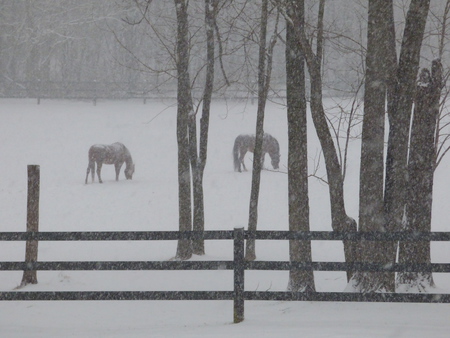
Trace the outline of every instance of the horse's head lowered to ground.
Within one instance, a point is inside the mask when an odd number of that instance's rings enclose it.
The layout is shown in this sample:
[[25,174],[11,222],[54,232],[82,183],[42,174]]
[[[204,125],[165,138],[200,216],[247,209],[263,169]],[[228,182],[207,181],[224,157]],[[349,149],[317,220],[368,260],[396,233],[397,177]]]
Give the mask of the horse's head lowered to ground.
[[130,179],[131,180],[135,170],[135,165],[133,162],[130,152],[122,143],[117,142],[110,145],[95,144],[90,147],[88,154],[88,162],[89,160],[85,182],[87,185],[89,173],[91,172],[92,178],[92,182],[94,182],[95,176],[95,165],[97,162],[97,174],[100,183],[103,183],[101,176],[101,169],[103,164],[115,164],[116,180],[118,182],[120,170],[123,164],[126,163],[126,167],[124,171],[126,179]]
[[[241,172],[241,165],[245,171],[247,170],[244,163],[244,158],[245,154],[249,151],[254,153],[256,135],[242,134],[237,136],[234,143],[233,151],[234,167],[235,171]],[[271,158],[271,164],[274,169],[278,169],[280,160],[280,150],[278,141],[274,137],[269,134],[265,133],[263,137],[262,150],[262,157],[261,159],[263,165],[264,161],[265,155],[267,152]]]

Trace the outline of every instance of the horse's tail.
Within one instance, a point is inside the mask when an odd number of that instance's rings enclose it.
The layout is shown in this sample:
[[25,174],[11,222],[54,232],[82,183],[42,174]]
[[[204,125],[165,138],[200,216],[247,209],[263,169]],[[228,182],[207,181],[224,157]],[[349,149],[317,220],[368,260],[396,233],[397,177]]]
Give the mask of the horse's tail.
[[240,172],[240,163],[241,165],[239,158],[239,146],[240,148],[239,135],[235,140],[233,148],[233,156],[234,166],[234,170]]
[[94,182],[95,174],[95,161],[92,157],[91,153],[91,149],[90,148],[88,155],[88,165],[86,175],[85,184],[89,183],[88,182],[88,177],[90,172],[91,172],[92,180],[92,182]]
[[88,182],[88,177],[90,172],[91,172],[92,180],[92,182],[94,182],[95,176],[95,161],[89,161],[86,174],[85,184],[89,183]]

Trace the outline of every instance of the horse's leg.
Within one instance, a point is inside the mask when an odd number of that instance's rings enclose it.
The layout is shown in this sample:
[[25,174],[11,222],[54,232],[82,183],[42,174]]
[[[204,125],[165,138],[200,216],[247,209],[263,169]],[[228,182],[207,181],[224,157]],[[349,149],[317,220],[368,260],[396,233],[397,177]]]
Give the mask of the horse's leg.
[[[245,158],[246,151],[242,151],[242,150],[241,148],[240,155],[240,159],[239,157],[240,163],[241,164],[242,164],[244,171],[247,171],[244,161],[244,156]],[[241,171],[240,168],[239,166],[239,171]]]
[[95,167],[95,162],[91,161],[90,160],[88,164],[86,176],[85,183],[86,185],[88,182],[89,171],[90,172],[91,172],[92,179],[92,183],[94,181]]
[[101,162],[97,162],[97,173],[99,181],[99,183],[103,183],[101,177],[101,172],[102,164]]
[[242,161],[241,156],[242,152],[240,148],[238,150],[238,154],[236,155],[237,157],[237,161],[238,167],[237,165],[238,172],[242,172],[241,167]]
[[92,183],[94,182],[95,178],[95,162],[92,162],[91,169],[91,179]]
[[121,163],[115,163],[116,179],[117,182],[119,179],[119,175],[121,168],[123,164],[123,162]]
[[92,183],[94,182],[95,178],[95,161],[92,161],[91,164],[91,169],[90,167],[91,175],[91,179]]
[[262,152],[261,163],[261,169],[265,168],[264,167],[264,164],[266,152]]
[[239,148],[238,139],[237,137],[234,143],[233,150],[233,158],[234,170],[239,172],[241,171],[240,169],[239,152]]
[[88,182],[88,178],[90,170],[90,164],[89,162],[87,169],[86,177],[85,182],[86,185]]

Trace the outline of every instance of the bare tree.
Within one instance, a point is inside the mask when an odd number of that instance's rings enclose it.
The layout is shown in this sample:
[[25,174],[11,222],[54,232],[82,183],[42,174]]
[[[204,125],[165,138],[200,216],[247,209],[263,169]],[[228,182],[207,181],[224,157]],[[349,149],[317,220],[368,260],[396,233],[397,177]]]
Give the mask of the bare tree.
[[[406,205],[406,220],[405,229],[409,231],[426,232],[431,232],[431,221],[433,182],[435,164],[435,140],[437,120],[439,113],[439,103],[442,86],[442,65],[438,59],[432,62],[431,73],[427,68],[422,69],[416,91],[414,112],[412,125],[408,166],[408,187]],[[431,263],[430,246],[430,241],[412,242],[400,242],[399,253],[399,263]],[[397,288],[402,288],[404,292],[411,289],[425,292],[435,285],[431,272],[400,272],[397,278]]]
[[[267,78],[266,77],[266,43],[268,12],[268,0],[263,0],[261,8],[261,23],[259,39],[259,54],[258,77],[258,103],[256,127],[256,132],[252,178],[251,192],[249,208],[249,212],[248,231],[257,231],[258,204],[260,183],[260,177],[262,166],[261,160],[262,154],[262,144],[264,132],[264,114],[266,99],[266,90],[265,92]],[[255,239],[249,239],[246,243],[246,249],[245,258],[250,261],[256,259],[255,246]]]
[[[274,31],[268,47],[266,47],[267,30],[267,26],[269,15],[269,0],[262,0],[259,39],[259,51],[258,74],[258,101],[256,127],[256,132],[252,178],[251,193],[249,207],[249,215],[248,230],[253,233],[257,228],[259,189],[260,187],[260,178],[262,166],[262,145],[264,133],[264,117],[265,109],[270,83],[271,76],[273,51],[278,37],[278,14],[276,21]],[[256,259],[255,246],[255,240],[251,238],[246,241],[246,249],[245,258],[250,261]]]
[[[289,17],[285,14],[286,20],[291,20],[301,49],[304,54],[310,77],[311,91],[310,103],[313,122],[323,151],[327,174],[330,194],[332,225],[333,231],[344,232],[349,232],[356,231],[356,221],[347,215],[345,208],[344,198],[342,166],[339,162],[337,152],[330,131],[324,109],[322,97],[322,84],[321,61],[318,57],[323,56],[323,37],[319,34],[316,44],[316,53],[314,53],[312,46],[305,33],[305,31],[300,29],[301,25],[300,17],[291,1],[286,1],[283,7],[292,13]],[[355,258],[355,244],[345,241],[344,248],[345,260],[349,263],[354,262]],[[320,18],[323,14],[324,6],[324,2],[319,11],[319,25],[322,21]],[[349,270],[347,273],[347,280],[350,280],[353,272]]]
[[[384,231],[383,203],[384,147],[386,99],[389,69],[386,61],[388,57],[387,53],[392,20],[393,8],[393,1],[379,0],[370,0],[368,4],[368,21],[366,67],[365,91],[364,96],[364,112],[361,148],[359,210],[359,230],[364,232],[371,231]],[[384,282],[388,277],[380,273],[358,272],[354,277],[353,283],[356,290],[363,292],[375,291],[388,289]],[[390,260],[385,256],[385,251],[379,242],[364,242],[359,244],[358,261],[386,263]]]
[[[219,0],[205,0],[205,16],[206,38],[206,74],[202,108],[202,116],[200,120],[200,133],[199,154],[197,159],[196,142],[195,116],[191,118],[191,135],[190,139],[191,147],[196,146],[192,153],[191,162],[193,173],[193,197],[194,201],[193,228],[194,231],[204,231],[204,224],[203,181],[203,175],[206,164],[208,140],[209,120],[210,110],[214,85],[215,46],[214,30],[216,26],[216,19],[219,8]],[[195,240],[193,243],[193,250],[194,254],[201,255],[205,254],[204,244],[204,240]]]
[[[139,15],[132,21],[126,21],[133,24],[145,22],[158,39],[164,50],[169,54],[176,65],[178,115],[177,134],[179,149],[179,193],[180,231],[190,231],[203,232],[205,227],[203,184],[203,175],[206,164],[207,154],[210,107],[215,85],[215,62],[217,58],[222,62],[222,44],[217,19],[219,11],[224,8],[227,1],[211,0],[205,0],[203,8],[205,13],[202,22],[205,29],[205,34],[200,33],[202,25],[190,26],[192,21],[198,22],[196,15],[202,10],[197,4],[186,1],[175,1],[177,24],[177,44],[173,46],[170,42],[170,32],[164,32],[168,27],[158,27],[152,19],[151,13],[153,4],[151,0],[140,1],[134,0]],[[196,237],[193,241],[185,240],[179,240],[176,259],[189,259],[193,253],[201,255],[205,253],[203,240]],[[164,68],[155,68],[146,65],[137,52],[129,50],[130,54],[149,70],[157,74],[164,73]],[[201,111],[199,140],[197,133],[197,115],[201,105]],[[200,88],[204,89],[201,98],[195,98],[195,93],[199,92]],[[219,56],[215,56],[215,44],[217,40],[219,47]],[[204,86],[199,85],[202,75],[206,76]],[[206,49],[206,58],[199,57]],[[225,70],[221,68],[223,76],[226,80]],[[190,75],[189,70],[193,70],[192,81]],[[185,163],[187,153],[189,164]]]
[[[192,227],[191,186],[189,135],[188,131],[189,127],[189,120],[193,118],[194,113],[193,109],[189,71],[189,48],[188,1],[184,0],[174,0],[177,17],[177,75],[178,79],[177,100],[177,132],[178,154],[178,184],[179,190],[178,194],[179,204],[179,231],[191,231]],[[176,258],[182,260],[189,259],[192,255],[192,247],[191,240],[183,239],[178,241]]]
[[[443,81],[446,82],[450,74],[448,67],[448,43],[449,43],[448,32],[450,24],[449,16],[450,12],[450,0],[447,0],[443,9],[441,2],[436,8],[430,9],[430,19],[435,22],[435,29],[430,31],[429,40],[437,35],[437,41],[433,40],[429,42],[429,47],[433,52],[432,54],[443,63]],[[449,93],[449,88],[445,87],[442,90],[442,100],[440,104],[440,109],[437,123],[435,140],[436,158],[435,170],[438,167],[444,157],[450,149],[449,143],[450,139],[450,133],[448,130],[450,124],[449,120],[450,116],[447,106]]]
[[[430,0],[411,0],[406,19],[399,59],[393,78],[393,86],[389,88],[388,104],[389,132],[386,160],[386,173],[384,199],[385,221],[385,231],[390,232],[402,230],[407,194],[407,163],[411,116],[416,80],[418,72],[421,47],[430,4]],[[386,246],[386,254],[390,263],[395,263],[398,245],[394,243]],[[385,285],[387,290],[395,290],[394,274],[392,272]],[[395,53],[395,45],[390,44],[390,53]]]
[[[402,230],[408,196],[407,166],[411,111],[422,42],[429,5],[429,1],[411,1],[407,15],[399,59],[397,64],[394,20],[393,1],[371,0],[368,6],[368,44],[366,60],[365,109],[361,155],[360,204],[360,231],[381,231],[390,232]],[[395,273],[357,273],[352,286],[359,292],[395,292]],[[359,260],[367,262],[375,262],[388,265],[396,262],[397,244],[392,242],[374,243],[361,242],[359,249]],[[386,96],[389,121],[389,134],[386,165],[386,177],[384,191],[380,188],[383,181],[383,147],[385,102]],[[416,259],[415,253],[409,252],[410,257],[403,258],[399,256],[399,260]],[[423,204],[419,208],[427,208]]]
[[[308,167],[307,148],[306,88],[305,83],[305,60],[291,21],[286,21],[286,85],[289,146],[288,159],[289,231],[309,231]],[[301,271],[297,269],[290,269],[288,288],[291,292],[310,291],[315,291],[313,271]],[[311,262],[311,242],[291,240],[289,244],[290,262]],[[299,19],[300,29],[304,30],[304,0],[292,1]]]

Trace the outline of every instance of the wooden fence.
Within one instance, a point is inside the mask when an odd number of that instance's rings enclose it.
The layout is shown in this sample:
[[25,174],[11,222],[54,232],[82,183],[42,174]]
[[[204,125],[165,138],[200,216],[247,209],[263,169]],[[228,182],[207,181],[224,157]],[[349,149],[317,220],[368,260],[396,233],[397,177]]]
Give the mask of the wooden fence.
[[244,291],[245,270],[288,270],[292,269],[320,271],[345,271],[350,268],[354,271],[385,271],[398,272],[402,271],[419,272],[450,272],[450,264],[394,264],[389,266],[373,263],[357,263],[349,264],[342,262],[299,262],[277,261],[257,261],[249,262],[244,260],[244,244],[246,239],[268,240],[379,240],[396,241],[400,240],[417,241],[450,241],[450,232],[418,233],[361,233],[265,231],[248,232],[241,228],[230,231],[180,232],[0,232],[0,241],[116,241],[199,239],[212,240],[234,240],[234,259],[229,261],[106,261],[94,262],[90,261],[0,262],[0,270],[14,271],[85,270],[234,270],[234,291],[72,291],[68,292],[10,291],[0,292],[0,300],[16,301],[21,300],[189,300],[234,300],[234,323],[244,320],[244,300],[318,301],[363,302],[403,302],[450,303],[450,294],[412,293],[356,293],[334,292],[292,292]]
[[[145,82],[111,82],[89,81],[78,82],[40,81],[29,82],[24,81],[6,84],[0,82],[0,98],[29,98],[36,99],[38,104],[43,100],[61,99],[76,100],[84,100],[91,101],[96,105],[98,100],[116,100],[139,99],[145,104],[147,100],[162,99],[176,100],[177,94],[176,83],[171,82],[159,85]],[[235,85],[224,90],[214,93],[214,99],[222,99],[222,98],[239,100],[256,99],[256,90],[252,91],[246,88]],[[285,97],[285,89],[282,84],[278,84],[277,89],[272,86],[270,95],[274,97]],[[203,91],[198,89],[193,88],[192,96],[199,98],[203,96]]]
[[[234,284],[233,291],[63,291],[0,291],[0,300],[6,301],[71,300],[234,300],[234,323],[241,322],[244,318],[244,300],[320,301],[359,302],[410,302],[433,303],[450,303],[450,294],[418,293],[356,293],[334,292],[302,292],[244,291],[245,270],[289,270],[293,269],[307,271],[340,271],[429,272],[450,273],[450,264],[429,263],[425,264],[393,264],[388,266],[376,263],[262,261],[244,261],[244,244],[247,239],[263,240],[348,241],[450,241],[450,232],[428,232],[424,233],[408,232],[385,233],[381,232],[364,232],[346,233],[315,231],[309,232],[273,231],[261,231],[249,232],[240,227],[230,231],[178,232],[171,231],[153,232],[132,231],[124,232],[38,232],[39,166],[28,166],[28,211],[26,232],[0,232],[0,241],[27,241],[27,250],[25,262],[7,261],[0,261],[0,271],[24,271],[23,283],[37,283],[36,271],[72,270],[234,270]],[[43,261],[37,261],[37,245],[39,241],[122,241],[177,240],[181,239],[233,240],[234,246],[234,260],[224,261]]]

